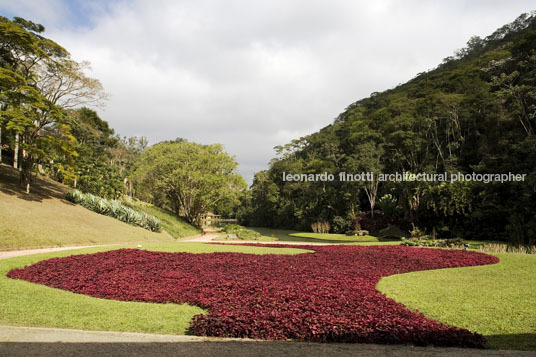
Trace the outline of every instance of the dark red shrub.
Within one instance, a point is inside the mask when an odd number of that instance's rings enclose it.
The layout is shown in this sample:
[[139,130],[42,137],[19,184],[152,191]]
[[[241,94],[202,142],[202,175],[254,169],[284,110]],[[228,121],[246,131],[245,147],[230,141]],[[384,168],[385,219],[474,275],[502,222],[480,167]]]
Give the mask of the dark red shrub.
[[406,221],[383,213],[379,210],[375,210],[373,215],[369,212],[361,212],[354,217],[353,221],[354,229],[358,230],[362,229],[371,232],[376,232],[380,230],[388,227],[391,225],[395,225],[408,233],[412,226]]
[[411,311],[380,293],[374,288],[382,276],[421,270],[489,264],[499,262],[496,257],[474,252],[389,246],[308,246],[314,253],[295,255],[252,255],[236,253],[221,253],[201,254],[156,252],[128,249],[45,260],[25,268],[13,270],[8,273],[9,278],[20,279],[95,297],[129,301],[187,303],[209,309],[209,314],[195,316],[191,326],[191,332],[198,335],[259,338],[264,339],[293,339],[326,342],[403,343],[420,345],[482,347],[485,342],[483,337],[467,330],[448,326]]

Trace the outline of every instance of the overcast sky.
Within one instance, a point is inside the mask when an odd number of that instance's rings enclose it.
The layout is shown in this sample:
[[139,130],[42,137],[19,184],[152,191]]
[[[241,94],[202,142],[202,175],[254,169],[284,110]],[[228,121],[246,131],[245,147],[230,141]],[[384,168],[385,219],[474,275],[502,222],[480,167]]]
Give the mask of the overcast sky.
[[412,78],[418,73],[431,69],[464,45],[473,34],[484,37],[524,12],[534,10],[534,1],[471,1],[301,0],[240,0],[144,1],[0,0],[0,14],[7,17],[20,16],[44,25],[48,31],[44,34],[66,48],[76,61],[89,60],[92,64],[91,76],[100,80],[111,97],[105,108],[97,111],[122,136],[146,136],[151,144],[178,137],[201,143],[222,143],[228,153],[236,157],[240,172],[250,184],[254,172],[265,169],[274,154],[273,147],[316,131],[327,125],[350,104],[374,92],[389,89]]

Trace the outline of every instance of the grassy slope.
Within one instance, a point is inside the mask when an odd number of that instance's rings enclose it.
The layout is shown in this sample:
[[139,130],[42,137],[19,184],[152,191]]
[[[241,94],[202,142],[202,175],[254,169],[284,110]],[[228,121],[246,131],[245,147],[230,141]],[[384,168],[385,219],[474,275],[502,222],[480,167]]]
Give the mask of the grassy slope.
[[64,200],[63,195],[69,188],[49,180],[37,179],[32,188],[32,193],[28,195],[23,192],[18,183],[18,172],[12,168],[5,165],[0,165],[0,250],[24,248],[29,247],[41,247],[97,244],[104,243],[154,241],[170,241],[174,240],[168,235],[163,233],[154,233],[142,228],[132,226],[109,217],[98,214]]
[[172,236],[177,239],[199,234],[201,233],[201,230],[193,226],[180,217],[173,213],[145,202],[132,200],[132,201],[123,203],[139,211],[145,212],[156,217],[160,220],[163,229]]
[[412,310],[416,309],[433,319],[483,334],[488,339],[491,349],[523,349],[536,350],[536,300],[533,289],[536,285],[536,255],[508,254],[496,254],[500,259],[500,263],[487,266],[434,270],[389,276],[381,280],[377,287],[389,297],[404,304]]
[[[79,329],[175,334],[185,334],[193,315],[205,312],[200,308],[188,305],[123,302],[90,297],[23,281],[6,278],[6,273],[13,268],[23,267],[44,259],[67,256],[74,254],[84,254],[116,249],[120,247],[94,247],[89,248],[19,257],[0,261],[0,325],[68,328]],[[155,243],[143,244],[146,249],[158,251],[203,253],[229,251],[256,254],[294,254],[306,252],[298,249],[216,245],[185,242],[181,243]],[[135,245],[126,245],[121,247],[135,248]]]

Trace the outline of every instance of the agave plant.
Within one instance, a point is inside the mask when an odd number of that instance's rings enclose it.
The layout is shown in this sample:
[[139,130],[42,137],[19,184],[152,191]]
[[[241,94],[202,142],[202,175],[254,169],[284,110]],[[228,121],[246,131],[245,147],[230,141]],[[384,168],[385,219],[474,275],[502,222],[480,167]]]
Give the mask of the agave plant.
[[159,232],[161,229],[160,222],[156,217],[149,215],[145,214],[144,217],[144,228],[145,228],[154,232]]
[[68,201],[79,204],[83,199],[84,197],[84,195],[82,192],[78,190],[75,190],[71,192],[67,192],[65,195],[65,197]]
[[113,201],[108,202],[110,203],[110,215],[114,217],[116,217],[118,216],[122,206],[118,201],[113,200]]
[[78,190],[74,190],[65,194],[65,198],[69,201],[80,205],[97,213],[113,217],[126,223],[139,226],[151,231],[157,232],[161,231],[160,222],[156,217],[139,212],[129,207],[123,205],[117,201],[113,200],[109,200],[87,193],[83,193]]

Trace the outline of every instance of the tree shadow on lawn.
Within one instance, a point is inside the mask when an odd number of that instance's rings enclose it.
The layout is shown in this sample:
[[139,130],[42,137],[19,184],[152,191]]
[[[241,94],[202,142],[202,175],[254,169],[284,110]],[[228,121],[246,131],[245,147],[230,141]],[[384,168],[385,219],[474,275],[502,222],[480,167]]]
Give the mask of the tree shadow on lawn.
[[34,178],[31,185],[30,194],[27,194],[24,187],[20,184],[19,171],[7,165],[1,164],[0,167],[0,192],[28,201],[41,202],[45,199],[52,199],[54,198],[63,200],[65,191],[61,188],[59,184],[55,185],[39,177]]
[[[351,343],[319,343],[284,341],[208,341],[191,342],[186,342],[100,342],[50,343],[36,342],[30,343],[14,342],[0,343],[0,355],[19,356],[37,355],[41,356],[84,355],[102,355],[125,356],[143,355],[156,356],[213,356],[217,357],[226,356],[305,356],[316,357],[333,355],[340,356],[383,356],[387,355],[412,356],[432,356],[455,357],[462,355],[479,356],[505,356],[503,352],[488,350],[453,348],[421,347],[398,345],[382,345]],[[532,352],[511,351],[506,355],[519,356],[529,356]]]

